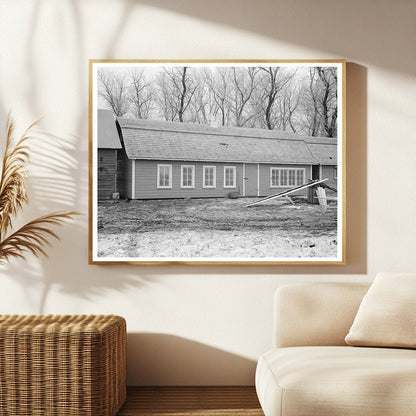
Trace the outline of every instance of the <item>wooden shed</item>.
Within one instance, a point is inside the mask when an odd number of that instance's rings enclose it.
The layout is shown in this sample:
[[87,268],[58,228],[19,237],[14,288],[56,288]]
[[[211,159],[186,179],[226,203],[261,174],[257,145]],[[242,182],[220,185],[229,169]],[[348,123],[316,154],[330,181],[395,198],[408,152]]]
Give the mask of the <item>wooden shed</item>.
[[105,110],[99,109],[97,113],[97,143],[98,147],[97,152],[97,181],[98,199],[112,199],[114,194],[118,192],[117,163],[118,153],[122,148],[113,113],[109,110]]
[[124,149],[119,153],[119,163],[118,188],[121,196],[133,199],[224,197],[233,192],[244,197],[258,197],[270,195],[305,183],[309,180],[329,177],[336,187],[337,139],[304,137],[287,132],[272,130],[224,127],[185,123],[118,118],[117,121]]
[[312,179],[319,179],[328,178],[328,180],[325,184],[337,189],[337,139],[322,137],[303,137],[310,151],[315,162],[313,168],[316,172],[312,172]]

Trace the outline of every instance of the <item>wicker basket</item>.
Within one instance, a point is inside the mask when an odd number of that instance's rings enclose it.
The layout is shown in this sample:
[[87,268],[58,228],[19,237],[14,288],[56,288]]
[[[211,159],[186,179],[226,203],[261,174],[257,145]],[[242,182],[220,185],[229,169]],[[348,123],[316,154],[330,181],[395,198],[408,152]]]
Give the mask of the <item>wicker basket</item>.
[[126,324],[123,318],[112,315],[50,315],[40,316],[0,315],[0,415],[27,416],[33,415],[40,416],[114,416],[118,411],[126,399]]

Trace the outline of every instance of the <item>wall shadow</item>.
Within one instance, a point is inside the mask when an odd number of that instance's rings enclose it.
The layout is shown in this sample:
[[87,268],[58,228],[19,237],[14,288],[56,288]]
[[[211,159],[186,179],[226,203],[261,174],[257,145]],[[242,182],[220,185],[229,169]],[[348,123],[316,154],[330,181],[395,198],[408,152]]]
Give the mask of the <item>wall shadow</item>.
[[254,374],[256,365],[255,361],[194,341],[177,336],[167,334],[145,333],[128,333],[127,338],[127,373],[128,385],[154,386],[217,385],[254,385]]
[[[4,274],[3,278],[11,278],[21,286],[22,293],[25,298],[21,300],[32,313],[34,308],[39,314],[48,313],[73,313],[70,302],[65,309],[58,310],[48,307],[48,298],[51,292],[56,290],[74,297],[78,300],[90,300],[108,290],[122,291],[128,288],[140,288],[157,284],[157,278],[147,276],[146,272],[138,274],[122,265],[113,268],[100,267],[100,272],[89,273],[85,270],[88,263],[88,214],[82,211],[79,216],[53,228],[61,240],[49,239],[50,245],[45,250],[48,256],[36,258],[29,253],[25,255],[25,260],[12,260],[0,269],[0,276]],[[27,167],[29,172],[27,183],[30,202],[18,213],[13,231],[17,230],[22,224],[46,214],[57,211],[77,210],[79,194],[85,192],[77,181],[79,165],[77,158],[78,148],[72,137],[67,138],[54,135],[37,128],[28,142],[31,158]],[[16,302],[16,310],[9,313],[22,313],[21,305]],[[109,305],[112,314],[117,312],[117,305]],[[78,313],[87,312],[80,307]]]
[[[29,142],[31,149],[31,159],[28,166],[29,176],[27,181],[30,203],[19,214],[16,220],[17,226],[50,212],[66,210],[81,211],[81,215],[60,227],[53,227],[61,241],[50,239],[51,245],[46,250],[49,258],[40,257],[36,259],[28,253],[26,261],[12,261],[0,269],[0,274],[19,283],[23,297],[22,301],[30,311],[36,310],[40,313],[57,313],[48,306],[48,297],[55,290],[82,300],[90,300],[108,290],[122,291],[127,288],[142,288],[146,286],[157,284],[157,279],[152,277],[152,282],[147,276],[146,271],[138,276],[134,270],[125,266],[119,266],[111,268],[100,267],[100,271],[88,272],[88,243],[88,163],[84,163],[87,159],[88,134],[88,70],[85,59],[85,33],[80,2],[76,0],[68,0],[60,5],[61,12],[66,14],[68,22],[75,27],[76,54],[72,63],[73,85],[80,97],[79,110],[73,124],[74,132],[65,136],[61,133],[53,134],[39,128],[34,133],[34,139]],[[44,13],[48,11],[48,4],[39,0],[30,5],[30,31],[25,43],[25,56],[27,87],[24,94],[34,120],[44,115],[41,100],[43,74],[45,70],[45,62],[37,59],[36,44],[43,29],[40,23]],[[5,107],[0,99],[0,120],[5,123],[7,117]],[[47,126],[49,118],[54,116],[52,110],[40,124]],[[57,36],[54,41],[61,43],[64,50],[64,39]],[[22,310],[16,302],[16,313]],[[59,79],[60,74],[57,70],[53,75]],[[68,304],[68,313],[73,312]],[[80,307],[79,314],[84,311]]]
[[[402,42],[400,33],[397,29],[397,24],[404,24],[413,27],[415,15],[414,1],[400,1],[400,7],[393,7],[389,0],[378,0],[376,6],[372,0],[366,0],[355,3],[335,0],[296,0],[292,1],[282,0],[257,0],[256,2],[236,0],[223,1],[219,0],[195,0],[191,2],[184,0],[127,0],[127,3],[137,3],[221,25],[259,34],[268,38],[311,49],[315,53],[320,50],[324,56],[315,56],[315,58],[327,58],[332,57],[347,58],[353,55],[355,60],[392,70],[414,74],[414,61],[411,53],[404,53],[400,46]],[[276,56],[276,58],[296,59],[309,58],[303,53],[292,56]],[[231,56],[225,58],[247,58]],[[379,30],[382,21],[383,31]],[[259,60],[265,56],[257,56]]]

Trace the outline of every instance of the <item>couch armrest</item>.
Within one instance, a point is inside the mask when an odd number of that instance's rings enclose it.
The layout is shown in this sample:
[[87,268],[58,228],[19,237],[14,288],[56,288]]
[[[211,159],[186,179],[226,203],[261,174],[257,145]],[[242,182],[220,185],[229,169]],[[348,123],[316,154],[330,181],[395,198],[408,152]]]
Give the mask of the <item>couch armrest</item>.
[[369,283],[306,283],[284,286],[276,290],[274,305],[274,347],[307,346],[323,346],[327,345],[338,346],[346,345],[344,339],[350,328],[362,299],[369,287]]

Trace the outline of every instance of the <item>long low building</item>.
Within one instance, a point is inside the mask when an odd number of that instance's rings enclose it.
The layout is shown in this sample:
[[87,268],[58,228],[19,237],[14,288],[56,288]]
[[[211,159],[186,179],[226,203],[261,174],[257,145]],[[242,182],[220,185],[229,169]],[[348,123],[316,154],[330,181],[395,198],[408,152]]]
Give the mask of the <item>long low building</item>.
[[270,195],[307,182],[311,179],[329,178],[328,184],[336,188],[337,166],[337,139],[306,137],[276,130],[239,128],[152,120],[117,118],[116,122],[122,149],[117,151],[117,191],[123,197],[134,199],[225,197],[231,192],[248,197],[258,197]]

